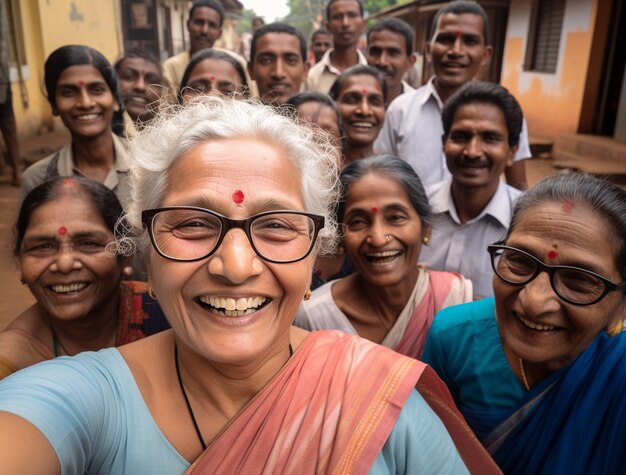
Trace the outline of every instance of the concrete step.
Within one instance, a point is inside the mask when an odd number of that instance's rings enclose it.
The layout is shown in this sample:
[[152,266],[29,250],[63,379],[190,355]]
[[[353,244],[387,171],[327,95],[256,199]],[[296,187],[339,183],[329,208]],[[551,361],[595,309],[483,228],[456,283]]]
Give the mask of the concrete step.
[[617,171],[621,174],[626,173],[626,144],[618,142],[612,138],[603,136],[580,134],[564,134],[556,137],[553,152],[553,156],[557,162],[574,161],[577,168],[581,166],[584,171],[591,171],[591,169],[596,169]]

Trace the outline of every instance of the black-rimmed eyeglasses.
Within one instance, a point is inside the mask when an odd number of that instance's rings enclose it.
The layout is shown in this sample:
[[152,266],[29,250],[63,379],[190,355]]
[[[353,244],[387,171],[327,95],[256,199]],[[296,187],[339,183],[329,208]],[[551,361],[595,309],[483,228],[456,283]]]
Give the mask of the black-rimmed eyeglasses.
[[591,271],[573,266],[553,265],[547,265],[534,256],[522,250],[496,243],[488,247],[494,272],[504,282],[514,285],[525,285],[532,281],[542,272],[547,272],[550,279],[551,286],[557,296],[566,302],[576,305],[582,306],[595,304],[604,298],[611,291],[626,289],[626,282],[615,283]]
[[142,221],[148,230],[151,241],[158,254],[167,259],[178,261],[195,261],[207,258],[217,250],[229,230],[236,228],[244,230],[254,251],[264,260],[275,263],[290,263],[300,261],[309,255],[312,250],[319,232],[324,226],[324,216],[299,211],[281,210],[264,212],[239,220],[232,219],[207,209],[197,207],[177,206],[142,211]]

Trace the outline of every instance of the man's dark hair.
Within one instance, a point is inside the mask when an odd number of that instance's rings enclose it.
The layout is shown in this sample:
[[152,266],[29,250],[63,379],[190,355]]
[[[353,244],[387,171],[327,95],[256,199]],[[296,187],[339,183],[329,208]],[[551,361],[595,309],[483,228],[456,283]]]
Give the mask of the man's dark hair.
[[412,55],[414,35],[413,31],[409,24],[402,20],[397,18],[383,18],[370,27],[367,32],[367,39],[369,44],[371,34],[376,32],[389,31],[399,34],[405,38],[405,43],[406,55],[408,56]]
[[387,103],[387,84],[381,72],[377,69],[367,65],[357,65],[349,68],[340,74],[336,79],[331,87],[329,94],[333,100],[337,101],[343,84],[349,77],[363,75],[367,75],[371,76],[377,80],[381,86],[385,103]]
[[439,19],[444,15],[449,13],[457,15],[464,14],[472,14],[481,16],[483,23],[483,39],[485,45],[490,45],[488,17],[486,12],[480,4],[473,0],[454,0],[437,11],[431,24],[431,28],[429,38],[432,39],[437,29]]
[[[326,5],[326,20],[330,22],[330,6],[334,3],[340,0],[329,0],[327,4]],[[365,16],[364,15],[364,10],[362,2],[362,0],[352,0],[354,1],[358,4],[361,17]]]
[[206,7],[211,9],[217,12],[220,18],[220,25],[219,23],[220,29],[223,25],[224,17],[224,11],[222,6],[219,1],[213,0],[198,0],[193,2],[192,6],[189,11],[188,20],[191,20],[196,9],[199,8]]
[[442,113],[443,127],[445,136],[449,135],[456,113],[461,106],[478,103],[495,105],[503,112],[508,132],[508,142],[509,146],[513,146],[518,145],[523,122],[523,114],[520,105],[512,94],[506,89],[498,84],[485,82],[472,81],[465,84],[453,95],[447,100]]
[[162,67],[160,62],[156,58],[153,54],[145,50],[138,48],[132,48],[124,53],[114,64],[114,68],[116,73],[120,73],[121,66],[124,60],[131,58],[138,58],[143,59],[147,61],[156,65],[161,75],[162,73]]
[[306,40],[301,31],[290,25],[280,22],[275,22],[273,23],[267,24],[258,29],[253,35],[251,43],[250,54],[250,63],[254,63],[256,51],[256,43],[261,36],[271,33],[282,33],[294,36],[300,41],[300,51],[303,62],[307,60],[307,47]]
[[311,42],[313,42],[316,36],[319,35],[323,35],[332,36],[332,34],[325,28],[322,27],[317,29],[312,33],[311,38]]

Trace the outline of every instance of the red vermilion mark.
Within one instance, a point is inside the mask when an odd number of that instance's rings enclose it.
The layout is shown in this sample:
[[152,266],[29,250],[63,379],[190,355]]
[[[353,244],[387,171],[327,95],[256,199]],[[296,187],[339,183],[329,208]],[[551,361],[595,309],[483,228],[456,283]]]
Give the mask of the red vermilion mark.
[[79,81],[79,86],[83,87],[85,85],[84,81],[80,80]]
[[58,228],[58,234],[61,235],[65,235],[67,232],[67,228],[63,226],[62,226]]
[[374,207],[372,207],[371,210],[372,213],[376,213],[378,212],[378,208]]
[[558,255],[556,251],[554,250],[550,250],[547,255],[549,259],[555,259]]
[[564,202],[562,204],[562,210],[567,213],[571,213],[575,206],[574,202],[571,200],[564,200]]
[[70,187],[74,186],[75,183],[73,179],[71,178],[65,178],[63,182],[63,185],[66,187]]
[[239,205],[240,204],[244,201],[244,195],[242,191],[238,190],[236,190],[232,195],[232,199],[234,203]]
[[215,76],[210,76],[210,79],[213,83],[216,79]]
[[462,32],[460,31],[456,31],[455,34],[456,38],[458,39],[462,34]]
[[362,93],[363,95],[367,95],[368,91],[367,89],[362,89]]

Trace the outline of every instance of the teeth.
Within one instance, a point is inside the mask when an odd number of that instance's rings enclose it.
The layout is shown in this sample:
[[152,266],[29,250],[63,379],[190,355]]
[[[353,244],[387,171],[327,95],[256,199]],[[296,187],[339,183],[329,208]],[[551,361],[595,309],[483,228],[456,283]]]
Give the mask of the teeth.
[[381,258],[394,256],[400,254],[400,251],[380,251],[382,252],[371,253],[367,253],[365,254],[369,257],[379,257]]
[[518,315],[519,320],[526,326],[532,329],[540,331],[551,331],[555,330],[556,327],[547,325],[542,325],[536,324],[527,320],[526,320]]
[[264,297],[259,296],[239,299],[209,296],[199,297],[199,301],[212,307],[218,310],[223,310],[226,316],[240,316],[247,315],[255,311],[259,307],[265,303],[267,299]]
[[52,290],[57,293],[67,293],[76,292],[81,290],[85,288],[88,284],[83,282],[84,283],[80,283],[64,284],[50,286]]
[[87,115],[83,115],[78,117],[79,120],[83,120],[88,121],[86,120],[91,120],[95,119],[99,117],[99,114],[89,114]]
[[351,125],[357,127],[373,128],[373,124],[368,122],[352,122]]

